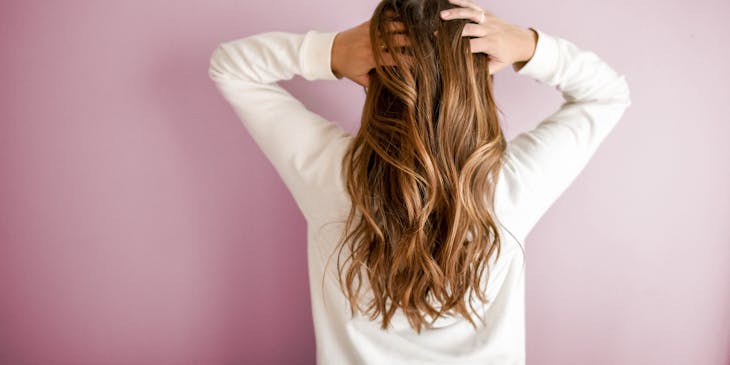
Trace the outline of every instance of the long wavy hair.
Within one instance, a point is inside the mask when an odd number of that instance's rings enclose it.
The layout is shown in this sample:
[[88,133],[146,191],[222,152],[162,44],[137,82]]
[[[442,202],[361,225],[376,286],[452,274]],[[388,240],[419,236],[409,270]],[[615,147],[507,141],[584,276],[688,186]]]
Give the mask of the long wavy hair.
[[[483,303],[488,302],[482,287],[482,279],[488,280],[488,262],[492,255],[499,257],[501,239],[494,213],[494,193],[507,144],[501,128],[492,91],[493,80],[489,72],[487,54],[471,52],[469,38],[461,35],[467,19],[443,20],[438,16],[441,10],[456,7],[445,0],[383,0],[377,5],[370,22],[372,50],[377,66],[371,71],[360,127],[341,161],[347,190],[352,202],[343,233],[337,245],[337,269],[340,287],[349,301],[352,314],[363,311],[358,299],[365,275],[373,296],[365,309],[372,321],[382,314],[381,329],[386,329],[398,307],[402,310],[411,326],[420,334],[422,327],[433,323],[426,319],[455,313],[464,317],[476,328],[476,324],[468,311],[466,295],[471,309],[474,294]],[[403,34],[409,41],[408,46],[396,45],[395,34]],[[402,22],[404,30],[393,31],[392,21]],[[391,54],[396,64],[385,62],[385,52]],[[349,247],[349,255],[341,263],[342,249]]]

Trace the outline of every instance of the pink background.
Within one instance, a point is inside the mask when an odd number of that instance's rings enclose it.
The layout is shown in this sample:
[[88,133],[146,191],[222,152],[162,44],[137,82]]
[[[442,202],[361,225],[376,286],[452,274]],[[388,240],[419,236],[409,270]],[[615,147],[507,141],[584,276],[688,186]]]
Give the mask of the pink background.
[[[154,1],[4,1],[0,7],[1,92],[0,99],[0,364],[313,364],[315,359],[305,255],[305,222],[282,182],[207,77],[209,55],[220,42],[264,31],[342,30],[364,21],[375,7],[375,1]],[[729,24],[730,4],[727,0],[675,1],[565,1],[479,2],[498,15],[521,26],[534,26],[592,50],[628,78],[634,103],[581,175],[528,237],[527,302],[528,364],[730,364],[730,160]],[[532,127],[560,105],[560,94],[506,69],[495,77],[507,135]],[[364,96],[362,89],[346,80],[307,82],[299,78],[283,83],[312,109],[352,130],[357,126]]]

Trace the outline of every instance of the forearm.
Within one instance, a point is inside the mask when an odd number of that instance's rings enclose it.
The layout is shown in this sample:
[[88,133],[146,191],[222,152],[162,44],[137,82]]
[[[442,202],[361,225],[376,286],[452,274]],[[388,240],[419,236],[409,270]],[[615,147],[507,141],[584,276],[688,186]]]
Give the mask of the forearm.
[[312,30],[306,33],[294,33],[275,31],[255,34],[245,37],[223,42],[214,50],[210,58],[209,69],[208,73],[211,79],[226,82],[233,81],[265,85],[282,80],[289,80],[295,75],[299,75],[308,80],[329,80],[336,79],[329,67],[331,45],[335,32],[324,32]]

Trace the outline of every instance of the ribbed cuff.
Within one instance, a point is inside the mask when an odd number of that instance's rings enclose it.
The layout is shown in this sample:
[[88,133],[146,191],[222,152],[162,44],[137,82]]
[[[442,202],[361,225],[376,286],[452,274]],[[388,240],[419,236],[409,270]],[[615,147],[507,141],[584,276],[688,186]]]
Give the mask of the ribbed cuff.
[[305,33],[301,48],[301,65],[302,77],[308,80],[339,80],[334,74],[331,67],[332,48],[334,39],[338,32],[323,32],[311,30]]
[[559,59],[559,49],[557,39],[553,36],[544,32],[537,28],[532,27],[538,34],[538,38],[535,50],[532,57],[516,74],[528,76],[545,83],[549,83],[557,71]]

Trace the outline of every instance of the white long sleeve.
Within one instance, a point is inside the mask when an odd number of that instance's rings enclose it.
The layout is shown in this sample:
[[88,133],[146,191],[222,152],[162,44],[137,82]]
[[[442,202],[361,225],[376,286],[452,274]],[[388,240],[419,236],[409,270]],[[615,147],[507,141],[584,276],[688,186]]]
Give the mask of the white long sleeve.
[[280,32],[261,33],[222,43],[214,50],[210,60],[209,75],[220,92],[231,105],[252,137],[279,174],[305,217],[314,218],[324,206],[317,196],[322,186],[326,184],[331,172],[338,169],[336,156],[353,136],[336,124],[309,110],[286,90],[276,83],[281,80],[287,80],[299,75],[308,80],[338,80],[331,70],[331,48],[337,32],[321,32],[313,30],[303,34]]
[[548,34],[536,28],[531,28],[538,32],[538,40],[533,57],[516,73],[533,78],[537,82],[554,87],[562,93],[564,101],[557,110],[532,129],[519,134],[508,143],[506,163],[502,172],[508,192],[499,196],[506,200],[504,205],[510,228],[523,241],[541,217],[582,171],[599,146],[618,122],[626,109],[631,104],[629,89],[625,76],[617,73],[594,52],[581,49],[568,40]]
[[[331,49],[336,32],[309,31],[305,34],[278,32],[262,33],[222,43],[214,51],[210,60],[209,75],[282,178],[305,216],[314,217],[322,205],[316,196],[328,173],[338,169],[333,153],[342,150],[352,136],[335,123],[308,110],[304,105],[275,82],[299,75],[308,80],[337,80],[331,69]],[[617,123],[630,103],[629,89],[625,77],[620,75],[593,52],[581,49],[568,40],[553,36],[537,28],[533,28],[539,35],[534,55],[517,73],[561,91],[565,101],[556,111],[532,129],[518,135],[508,143],[506,164],[502,172],[508,192],[503,194],[504,221],[522,241],[548,209],[583,169],[601,143]]]

